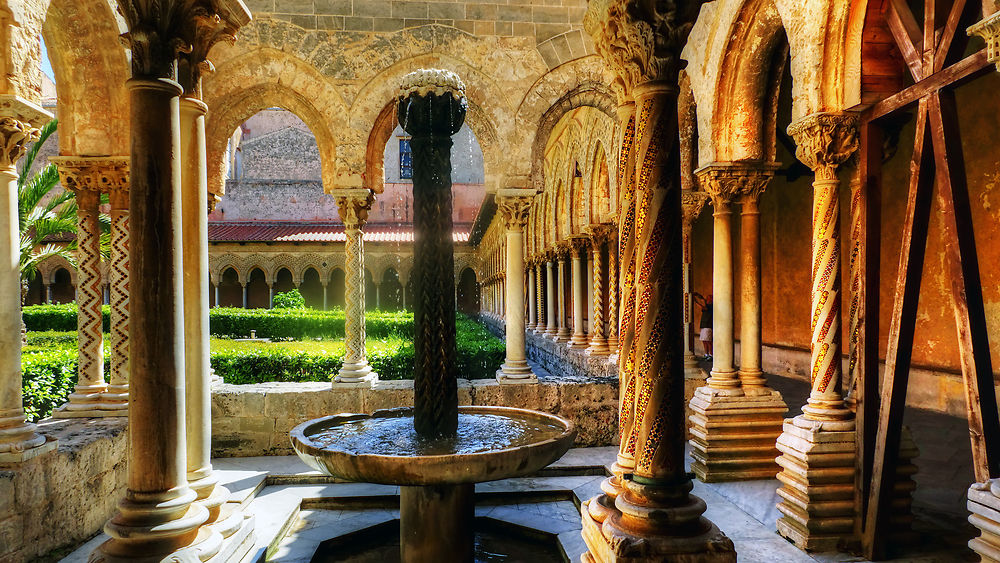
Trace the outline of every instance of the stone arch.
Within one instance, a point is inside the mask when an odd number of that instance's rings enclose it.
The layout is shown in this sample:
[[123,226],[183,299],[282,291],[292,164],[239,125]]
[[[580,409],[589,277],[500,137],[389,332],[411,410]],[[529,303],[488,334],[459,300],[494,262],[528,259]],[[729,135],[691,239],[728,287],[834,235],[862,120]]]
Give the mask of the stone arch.
[[530,168],[531,180],[536,189],[541,190],[545,185],[545,169],[544,165],[545,151],[552,130],[562,117],[569,112],[577,108],[587,106],[595,107],[607,115],[613,120],[617,119],[615,112],[615,102],[609,87],[603,83],[585,83],[577,86],[558,99],[540,116],[535,127],[535,138],[531,145]]
[[227,253],[211,260],[210,271],[214,274],[217,281],[221,281],[223,275],[226,270],[232,268],[237,274],[240,283],[245,283],[248,276],[248,271],[244,265],[244,261],[242,258],[230,253]]
[[[268,267],[265,270],[269,284],[274,284],[277,278],[278,272],[282,269],[288,270],[291,275],[294,282],[301,271],[298,267],[297,260],[295,256],[285,253],[281,253],[270,257],[266,262]],[[266,261],[260,260],[263,264]]]
[[603,141],[597,138],[594,143],[590,152],[591,156],[588,160],[590,169],[588,177],[589,196],[587,200],[589,204],[588,220],[593,224],[598,224],[606,221],[615,210],[613,203],[617,199],[611,196],[612,192],[610,169]]
[[306,124],[316,139],[320,158],[322,179],[325,190],[331,191],[338,183],[338,153],[336,132],[346,128],[346,105],[339,94],[316,69],[301,60],[271,48],[262,47],[229,60],[206,78],[204,86],[204,98],[210,110],[206,126],[210,192],[220,194],[224,192],[227,163],[225,157],[229,139],[237,127],[253,115],[266,108],[277,106],[292,112]]
[[41,30],[58,87],[57,98],[59,125],[59,150],[62,155],[129,155],[129,105],[125,84],[130,75],[128,57],[118,38],[124,31],[111,5],[107,0],[51,0]]
[[488,75],[460,60],[437,53],[428,53],[399,61],[387,68],[367,83],[358,94],[350,110],[350,125],[357,131],[368,131],[364,151],[364,164],[365,176],[362,185],[381,193],[384,179],[381,161],[385,143],[398,123],[395,109],[399,85],[404,75],[417,68],[435,67],[450,70],[458,74],[466,86],[468,109],[465,121],[476,137],[484,156],[484,173],[487,189],[495,189],[499,184],[499,177],[506,169],[509,148],[503,140],[510,138],[510,109],[502,102],[507,98]]
[[60,269],[66,269],[69,273],[71,282],[75,287],[77,284],[77,270],[64,256],[53,256],[41,262],[38,266],[38,275],[45,283],[49,284],[53,283],[55,273]]

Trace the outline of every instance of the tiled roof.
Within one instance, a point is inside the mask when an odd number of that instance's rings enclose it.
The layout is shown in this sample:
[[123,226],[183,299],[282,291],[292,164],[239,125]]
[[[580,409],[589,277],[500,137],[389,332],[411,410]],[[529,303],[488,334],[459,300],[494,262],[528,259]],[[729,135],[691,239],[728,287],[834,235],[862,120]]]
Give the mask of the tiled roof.
[[[342,223],[293,222],[223,222],[209,222],[209,242],[346,242],[346,237]],[[413,242],[414,238],[412,224],[400,225],[370,224],[364,227],[364,240],[368,242]],[[469,225],[456,225],[453,235],[455,242],[469,242]]]

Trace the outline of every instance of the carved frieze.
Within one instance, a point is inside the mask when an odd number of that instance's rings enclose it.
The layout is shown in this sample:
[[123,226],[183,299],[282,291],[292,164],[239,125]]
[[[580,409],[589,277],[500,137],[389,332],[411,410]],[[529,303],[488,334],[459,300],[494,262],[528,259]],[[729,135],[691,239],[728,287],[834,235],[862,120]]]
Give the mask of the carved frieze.
[[856,114],[843,112],[813,113],[789,125],[787,132],[796,142],[796,157],[815,172],[817,179],[833,179],[839,166],[848,160],[859,147],[858,132],[858,118]]

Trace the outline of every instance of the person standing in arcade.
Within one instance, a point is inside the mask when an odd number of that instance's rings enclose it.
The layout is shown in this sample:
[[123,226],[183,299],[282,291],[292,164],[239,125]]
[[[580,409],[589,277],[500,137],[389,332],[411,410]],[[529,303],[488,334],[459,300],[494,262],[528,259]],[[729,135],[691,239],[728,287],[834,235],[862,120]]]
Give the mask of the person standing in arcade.
[[696,304],[701,308],[700,331],[700,338],[705,354],[703,359],[707,361],[712,359],[713,348],[712,337],[713,317],[712,294],[705,297],[695,291],[692,296]]

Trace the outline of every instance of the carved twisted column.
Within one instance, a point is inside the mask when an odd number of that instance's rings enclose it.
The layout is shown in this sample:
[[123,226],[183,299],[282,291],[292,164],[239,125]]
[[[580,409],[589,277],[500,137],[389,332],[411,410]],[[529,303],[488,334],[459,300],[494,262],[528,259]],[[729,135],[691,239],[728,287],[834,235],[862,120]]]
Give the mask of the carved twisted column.
[[556,294],[556,266],[555,262],[557,255],[553,252],[549,252],[547,257],[546,268],[547,277],[545,291],[545,302],[547,314],[547,320],[544,335],[554,340],[558,331],[557,316],[557,305],[558,298]]
[[[129,270],[129,194],[127,180],[111,187],[109,196],[111,228],[111,242],[109,270],[111,287],[110,304],[110,336],[111,350],[110,383],[107,391],[102,400],[102,406],[107,409],[121,408],[127,411],[129,384],[129,303],[130,298],[128,268]],[[123,156],[121,163],[127,176],[128,158]]]
[[591,326],[591,337],[587,353],[602,356],[610,353],[605,335],[604,308],[605,297],[604,293],[603,272],[602,247],[608,235],[608,227],[601,227],[593,230],[591,242],[593,269],[593,310]]
[[608,294],[607,320],[606,324],[607,334],[607,346],[610,354],[614,354],[618,352],[619,311],[618,310],[619,297],[618,252],[616,238],[613,234],[608,237],[608,286],[607,290]]
[[545,273],[546,269],[546,261],[543,253],[536,257],[534,269],[535,271],[535,292],[534,297],[537,317],[535,326],[533,332],[536,334],[544,334],[546,329],[546,320],[547,316],[544,297],[546,289]]
[[693,322],[693,308],[690,278],[691,256],[691,233],[694,221],[700,214],[708,198],[707,193],[688,190],[683,190],[682,195],[682,211],[683,215],[682,232],[683,261],[684,313],[684,362],[686,378],[702,378],[703,371],[699,368],[691,346],[691,326]]
[[0,462],[19,462],[56,448],[55,440],[47,442],[45,436],[37,433],[35,424],[27,423],[22,404],[21,349],[21,295],[18,199],[16,163],[25,153],[29,145],[39,138],[36,126],[52,117],[39,107],[18,98],[0,97],[0,184],[5,190],[5,197],[0,200],[0,219],[5,235],[0,247],[0,334]]
[[374,200],[371,190],[365,189],[340,190],[335,197],[341,219],[345,226],[346,241],[345,246],[345,356],[342,368],[334,380],[335,385],[363,387],[371,387],[378,378],[367,362],[366,354],[364,257],[362,228],[367,220],[368,213]]
[[683,306],[680,184],[677,109],[679,54],[700,6],[698,2],[675,4],[671,2],[643,3],[636,0],[600,0],[589,3],[584,23],[599,52],[612,67],[635,99],[635,267],[635,329],[628,355],[634,357],[635,403],[629,442],[634,444],[634,469],[619,476],[620,490],[597,535],[589,507],[595,498],[583,512],[584,534],[589,550],[586,557],[594,561],[736,561],[733,543],[715,526],[702,516],[706,503],[690,494],[693,484],[684,467],[685,411],[683,401]]
[[586,286],[586,278],[587,238],[573,238],[572,242],[571,259],[571,281],[573,312],[573,331],[567,346],[572,349],[584,349],[589,345],[584,329],[584,315],[587,303]]
[[564,242],[559,247],[557,251],[557,275],[556,286],[557,330],[553,339],[559,343],[565,343],[569,341],[571,336],[571,332],[567,322],[566,272],[572,251],[568,242]]
[[527,364],[525,346],[524,306],[523,230],[526,224],[534,190],[516,189],[503,189],[498,195],[498,206],[506,228],[506,259],[505,270],[507,274],[505,306],[506,359],[496,376],[499,383],[536,383],[538,379]]
[[[103,292],[102,287],[99,216],[100,194],[103,187],[107,192],[112,184],[123,181],[127,182],[127,177],[108,167],[106,159],[63,157],[56,159],[62,185],[75,193],[78,223],[77,234],[77,263],[78,279],[77,294],[78,316],[78,381],[66,404],[58,409],[53,416],[102,416],[101,403],[102,394],[107,390],[104,374],[102,315]],[[109,413],[119,415],[123,414],[120,410]]]
[[784,470],[777,477],[785,485],[777,491],[782,500],[778,507],[784,516],[777,521],[778,532],[803,549],[822,551],[834,549],[840,541],[853,533],[854,506],[853,502],[855,437],[853,414],[846,407],[840,390],[842,375],[841,342],[841,265],[838,167],[850,157],[858,147],[857,117],[848,113],[821,113],[810,115],[790,125],[788,131],[797,143],[796,157],[814,171],[812,258],[812,330],[811,393],[802,415],[786,421],[777,443],[782,456],[777,460]]
[[129,270],[131,292],[130,309],[130,380],[128,490],[118,512],[103,528],[111,538],[92,553],[91,561],[159,560],[204,561],[225,553],[221,535],[211,527],[201,527],[209,518],[209,510],[197,501],[198,495],[187,483],[184,304],[182,246],[181,162],[179,97],[183,88],[177,83],[177,52],[198,52],[206,40],[206,23],[222,20],[233,31],[251,18],[241,2],[180,2],[172,0],[156,3],[122,0],[118,5],[130,32],[123,36],[130,42],[132,77],[127,83],[131,111],[130,206],[131,247]]
[[739,375],[733,366],[733,256],[731,238],[732,205],[737,198],[758,197],[773,173],[773,165],[743,161],[711,164],[698,170],[699,183],[712,198],[715,224],[713,284],[714,302],[714,360],[712,373],[705,386],[696,389],[690,402],[691,420],[692,469],[699,478],[707,482],[750,479],[773,478],[779,469],[775,461],[778,454],[775,444],[787,408],[780,395],[767,387],[760,371],[760,312],[759,225],[757,213],[744,218],[740,254],[742,262],[742,296],[741,349],[743,361]]

